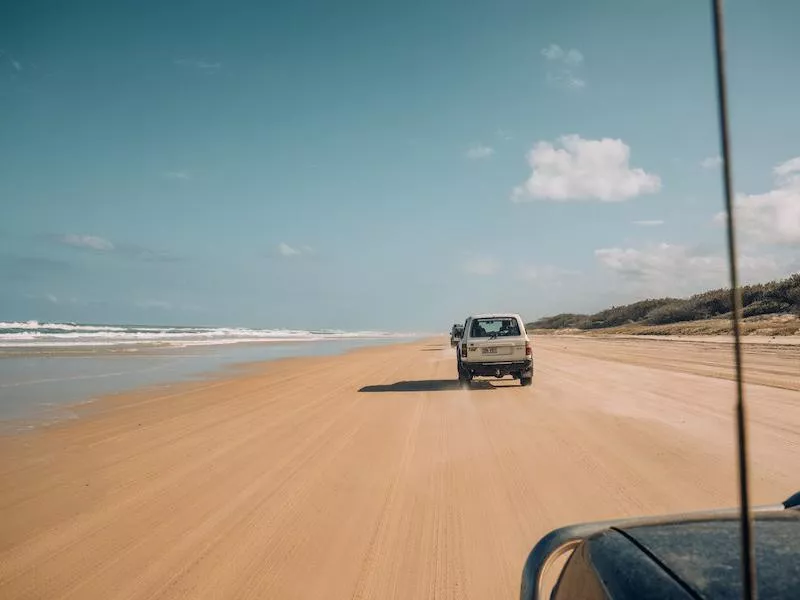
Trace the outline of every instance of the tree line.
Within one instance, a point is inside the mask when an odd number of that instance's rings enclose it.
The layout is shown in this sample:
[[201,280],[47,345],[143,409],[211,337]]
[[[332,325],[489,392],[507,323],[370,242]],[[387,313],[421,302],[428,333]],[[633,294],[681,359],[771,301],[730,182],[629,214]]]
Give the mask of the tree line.
[[[693,295],[688,298],[670,298],[648,299],[625,305],[612,307],[593,314],[580,314],[564,313],[539,319],[525,325],[530,329],[559,329],[570,328],[588,330],[606,328],[629,324],[657,325],[729,316],[732,311],[729,289],[721,288]],[[792,313],[800,315],[800,272],[785,279],[759,284],[749,285],[741,287],[743,310],[743,317],[763,315]]]

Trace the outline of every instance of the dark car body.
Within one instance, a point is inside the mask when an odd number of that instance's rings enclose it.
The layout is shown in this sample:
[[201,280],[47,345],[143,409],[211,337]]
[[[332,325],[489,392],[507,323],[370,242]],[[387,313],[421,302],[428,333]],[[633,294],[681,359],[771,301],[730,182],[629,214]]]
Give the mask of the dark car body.
[[[522,600],[544,599],[542,585],[543,575],[559,556],[572,552],[550,596],[551,600],[579,599],[584,600],[681,599],[737,599],[742,597],[740,523],[738,510],[729,510],[578,525],[555,530],[543,538],[532,550],[525,565],[520,596]],[[780,505],[757,508],[753,516],[758,593],[760,598],[800,599],[800,492]]]

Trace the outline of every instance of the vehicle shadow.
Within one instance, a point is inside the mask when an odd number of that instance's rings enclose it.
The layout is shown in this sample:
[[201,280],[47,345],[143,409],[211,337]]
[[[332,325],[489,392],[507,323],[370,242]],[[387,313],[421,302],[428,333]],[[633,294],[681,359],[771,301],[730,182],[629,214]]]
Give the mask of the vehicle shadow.
[[490,382],[481,380],[472,382],[468,385],[463,385],[457,380],[418,380],[416,381],[401,381],[390,384],[375,385],[365,386],[359,389],[359,392],[375,393],[386,392],[427,392],[469,390],[473,391],[478,390],[494,390],[496,386]]

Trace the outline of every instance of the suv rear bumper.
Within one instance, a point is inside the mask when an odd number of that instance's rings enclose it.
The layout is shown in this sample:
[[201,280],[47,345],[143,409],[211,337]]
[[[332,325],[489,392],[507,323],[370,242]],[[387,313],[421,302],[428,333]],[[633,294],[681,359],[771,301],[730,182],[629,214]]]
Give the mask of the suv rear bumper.
[[474,376],[503,376],[512,374],[524,377],[533,377],[533,359],[528,359],[523,361],[499,362],[465,362],[461,361],[462,368]]

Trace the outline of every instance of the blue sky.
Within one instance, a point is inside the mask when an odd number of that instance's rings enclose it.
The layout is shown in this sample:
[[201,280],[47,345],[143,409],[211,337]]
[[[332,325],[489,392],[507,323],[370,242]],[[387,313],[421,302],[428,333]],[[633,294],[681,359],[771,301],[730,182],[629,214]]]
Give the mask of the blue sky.
[[[414,1],[404,2],[39,2],[5,3],[0,29],[0,320],[24,319],[313,328],[445,329],[471,312],[514,309],[529,318],[562,311],[586,311],[653,295],[690,293],[725,283],[717,128],[708,5],[700,0],[638,2]],[[800,159],[800,80],[797,76],[799,3],[728,1],[727,19],[735,178],[741,211],[743,274],[748,281],[771,279],[800,269]]]

